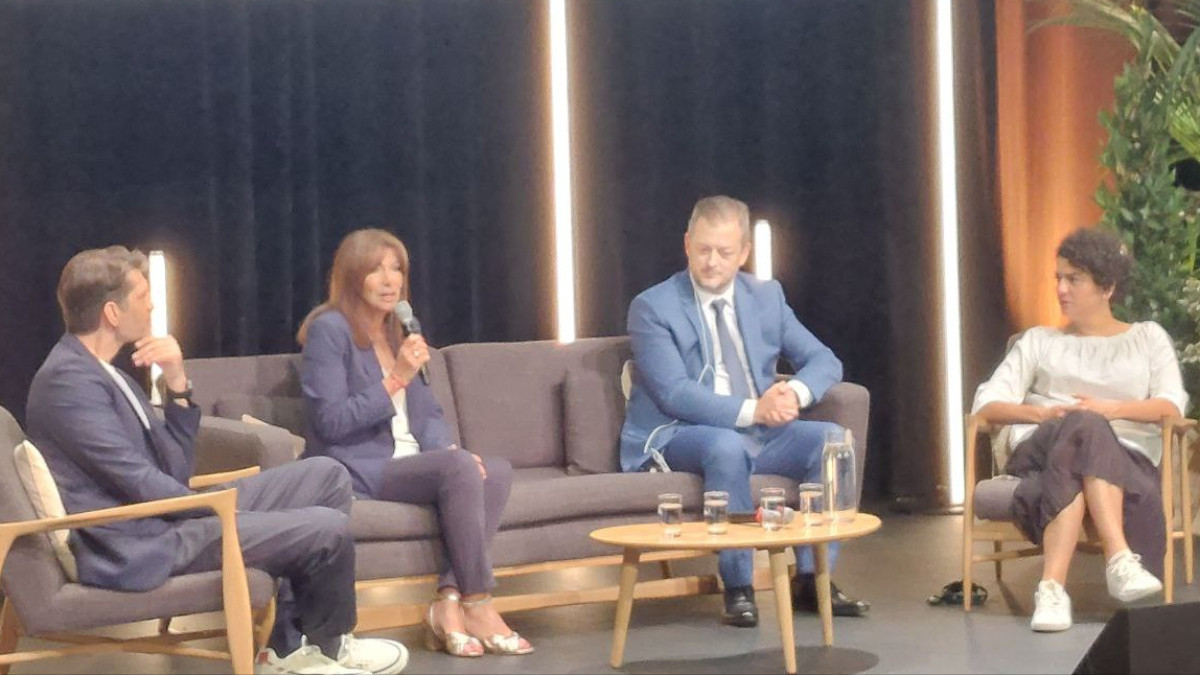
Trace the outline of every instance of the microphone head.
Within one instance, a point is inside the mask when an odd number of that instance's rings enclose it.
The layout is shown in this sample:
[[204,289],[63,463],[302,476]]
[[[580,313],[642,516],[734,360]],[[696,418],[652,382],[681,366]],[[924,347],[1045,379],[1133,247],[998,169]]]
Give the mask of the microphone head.
[[394,312],[404,328],[407,334],[422,334],[422,329],[419,321],[415,316],[411,304],[407,301],[400,301],[395,308]]
[[394,312],[399,320],[403,323],[406,324],[414,318],[414,313],[411,304],[406,300],[402,300],[395,307]]

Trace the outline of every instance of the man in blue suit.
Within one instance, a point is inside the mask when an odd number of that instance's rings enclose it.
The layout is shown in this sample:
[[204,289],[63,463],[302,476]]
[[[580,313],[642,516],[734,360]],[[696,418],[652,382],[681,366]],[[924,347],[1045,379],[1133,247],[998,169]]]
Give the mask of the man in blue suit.
[[[151,304],[145,255],[117,246],[80,252],[64,268],[56,291],[67,331],[39,369],[30,388],[27,407],[28,437],[45,457],[68,512],[75,513],[194,494],[187,486],[195,465],[194,445],[202,413],[194,406],[180,348],[174,337],[150,335]],[[353,638],[349,634],[356,622],[353,543],[347,523],[351,502],[350,480],[343,466],[330,459],[300,461],[235,482],[238,506],[237,529],[246,564],[282,579],[276,623],[268,648],[257,657],[259,672],[350,673],[399,673],[407,662],[407,650],[397,641]],[[71,531],[70,545],[76,557],[80,583],[122,591],[144,591],[156,588],[173,575],[220,569],[220,525],[215,515],[202,511],[127,521]],[[109,363],[121,348],[132,342],[134,366],[160,366],[166,402],[159,417],[136,382]]]
[[[639,295],[632,301],[627,320],[636,369],[621,439],[621,464],[626,472],[652,469],[685,471],[703,474],[705,490],[727,490],[733,512],[755,509],[749,481],[752,473],[781,474],[802,482],[820,482],[824,432],[836,424],[798,420],[800,410],[819,400],[842,376],[842,362],[796,319],[776,281],[761,281],[738,271],[750,254],[749,210],[746,203],[724,196],[702,198],[693,209],[684,241],[689,267]],[[752,550],[721,552],[718,566],[725,588],[725,623],[753,627],[759,618],[752,587]],[[806,547],[797,549],[798,575],[792,584],[795,607],[816,612],[816,595],[812,551]],[[860,617],[870,608],[867,602],[850,598],[832,586],[834,613]],[[797,372],[787,382],[774,382],[780,356],[788,360]],[[830,563],[836,556],[836,547],[830,546]]]

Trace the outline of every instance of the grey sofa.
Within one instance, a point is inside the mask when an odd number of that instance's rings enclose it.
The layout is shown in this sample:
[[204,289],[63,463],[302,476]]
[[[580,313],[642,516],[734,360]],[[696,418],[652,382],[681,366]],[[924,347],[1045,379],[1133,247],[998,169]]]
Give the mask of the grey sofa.
[[[492,550],[492,564],[507,574],[538,563],[595,564],[600,557],[617,564],[616,551],[587,537],[595,528],[653,520],[659,492],[682,492],[686,511],[699,511],[703,484],[697,475],[685,473],[621,473],[618,464],[618,443],[625,402],[620,381],[623,363],[631,357],[628,337],[582,339],[566,346],[553,341],[460,344],[433,351],[429,369],[434,392],[460,445],[478,454],[508,458],[516,470],[514,487]],[[195,388],[195,399],[206,414],[202,424],[200,470],[216,471],[257,463],[265,469],[292,460],[305,421],[299,383],[299,354],[188,360],[186,366]],[[351,523],[357,545],[357,578],[361,581],[429,578],[438,571],[442,555],[433,509],[405,504],[360,500],[354,506]],[[859,384],[843,383],[832,388],[821,402],[806,412],[807,417],[838,422],[854,431],[860,476],[865,461],[869,395]],[[795,482],[779,476],[755,476],[754,487],[782,485],[795,500]],[[413,623],[417,614],[400,612],[385,621],[392,626]],[[290,431],[238,422],[244,413]],[[692,585],[691,591],[716,588],[713,584]],[[592,599],[608,599],[610,594],[598,592]],[[369,618],[359,628],[376,627]],[[544,597],[543,604],[563,604]]]

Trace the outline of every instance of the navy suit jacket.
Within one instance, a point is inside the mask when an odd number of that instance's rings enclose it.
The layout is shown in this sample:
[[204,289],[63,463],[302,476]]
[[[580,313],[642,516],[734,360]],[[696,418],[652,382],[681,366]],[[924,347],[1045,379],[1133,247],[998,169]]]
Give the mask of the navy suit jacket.
[[[354,344],[349,323],[340,311],[331,309],[317,316],[310,325],[302,354],[301,380],[306,406],[307,419],[305,456],[325,455],[337,459],[349,469],[356,494],[377,498],[382,465],[393,457],[394,447],[391,420],[396,413],[391,399],[382,383],[384,374],[372,347],[360,348]],[[406,410],[410,429],[422,451],[454,447],[453,437],[430,387],[417,376],[406,386]]]
[[[638,295],[630,305],[627,323],[636,369],[621,436],[621,466],[626,471],[639,471],[650,459],[649,448],[661,449],[682,427],[691,424],[734,429],[743,400],[714,393],[713,339],[702,319],[689,272],[682,271]],[[758,392],[764,392],[773,384],[780,356],[788,360],[797,372],[793,377],[809,388],[816,403],[831,386],[842,379],[842,365],[835,355],[798,321],[777,281],[761,281],[746,273],[736,274],[734,305],[750,371]]]
[[[36,374],[29,392],[26,414],[29,438],[44,456],[69,514],[194,494],[186,485],[194,470],[194,445],[201,413],[198,408],[166,404],[163,419],[156,415],[140,386],[121,372],[146,413],[151,428],[146,431],[124,393],[97,359],[75,336],[68,334],[61,338]],[[124,591],[141,591],[156,588],[170,576],[179,540],[171,520],[212,514],[206,511],[194,511],[166,517],[154,517],[73,530],[69,541],[77,560],[81,583]]]

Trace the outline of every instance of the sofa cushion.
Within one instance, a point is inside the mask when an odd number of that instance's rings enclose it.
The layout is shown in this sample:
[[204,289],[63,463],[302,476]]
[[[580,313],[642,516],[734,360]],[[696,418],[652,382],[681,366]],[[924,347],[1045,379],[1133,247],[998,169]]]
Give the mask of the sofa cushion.
[[987,520],[1008,521],[1013,520],[1013,500],[1015,491],[1020,482],[1019,478],[1009,475],[1002,475],[979,482],[976,486],[973,501],[976,518]]
[[542,342],[520,342],[516,343],[480,343],[455,345],[445,350],[452,389],[459,414],[459,425],[463,447],[482,456],[494,456],[508,458],[515,468],[565,466],[562,421],[562,393],[565,370],[560,346]]
[[242,419],[245,414],[261,422],[280,427],[303,439],[305,422],[304,401],[301,397],[236,393],[228,393],[217,398],[213,407],[216,416],[232,419]]
[[[658,494],[666,492],[682,493],[685,510],[698,519],[702,501],[703,483],[699,475],[682,472],[660,473],[656,472],[568,475],[563,469],[533,468],[515,470],[512,492],[501,521],[502,530],[567,521],[588,521],[610,516],[637,515],[651,521],[656,517]],[[439,529],[434,508],[376,500],[354,499],[349,527],[356,542],[423,539],[438,536]],[[784,487],[788,504],[795,505],[797,498],[795,481],[776,475],[753,475],[751,481],[752,494],[756,496],[760,487]]]
[[619,458],[620,430],[624,420],[624,403],[619,378],[588,370],[572,370],[567,373],[564,389],[564,411],[565,445],[568,472],[575,474],[611,473],[620,471]]
[[[584,520],[629,514],[643,514],[649,520],[656,518],[658,494],[668,492],[681,492],[685,511],[699,518],[704,483],[698,474],[679,472],[638,472],[544,477],[537,480],[516,480],[501,522],[501,529],[533,526],[571,520]],[[752,494],[756,503],[759,488],[769,486],[784,487],[789,505],[794,505],[797,498],[795,481],[775,475],[754,475],[751,481]]]
[[246,424],[267,427],[277,430],[282,434],[286,434],[289,439],[292,456],[292,459],[297,459],[302,455],[306,445],[306,440],[302,437],[292,433],[285,428],[270,424],[249,414],[243,414],[239,420]]
[[350,521],[350,529],[355,541],[405,540],[430,538],[438,534],[436,515],[432,508],[405,503],[355,498],[352,507]]
[[[38,519],[61,518],[67,515],[58,489],[52,474],[40,452],[30,441],[26,440],[14,447],[14,461],[18,475]],[[69,545],[69,530],[63,529],[46,533],[51,545],[68,579],[74,582],[78,582],[78,572],[76,560]]]

